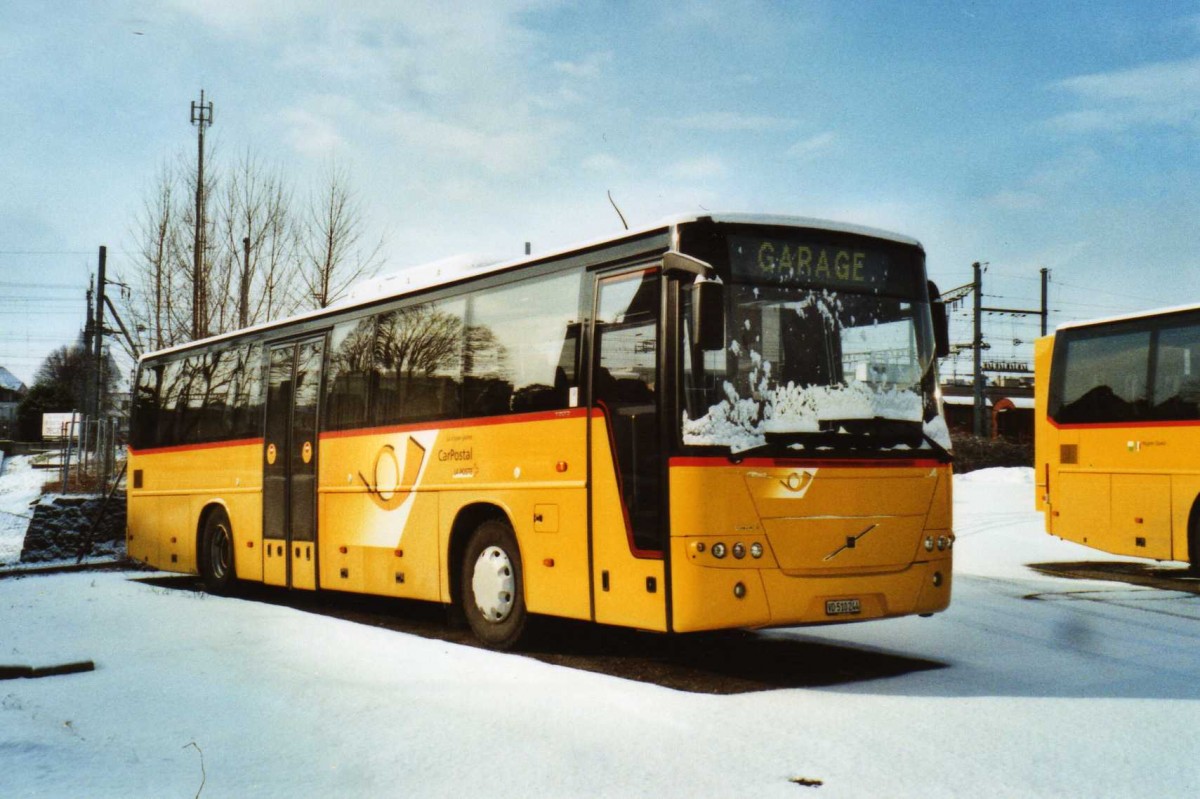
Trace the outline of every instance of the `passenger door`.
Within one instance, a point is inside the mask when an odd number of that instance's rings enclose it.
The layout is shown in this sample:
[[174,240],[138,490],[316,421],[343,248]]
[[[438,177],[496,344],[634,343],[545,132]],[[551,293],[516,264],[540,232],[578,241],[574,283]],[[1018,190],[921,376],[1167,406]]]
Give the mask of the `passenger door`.
[[666,594],[663,553],[665,533],[661,512],[663,501],[663,469],[659,427],[660,269],[644,267],[598,277],[592,337],[590,434],[592,503],[591,536],[594,605],[596,621],[657,630],[666,630]]
[[263,495],[264,581],[268,584],[308,589],[317,588],[317,561],[316,488],[319,402],[325,339],[324,335],[270,346],[265,426]]

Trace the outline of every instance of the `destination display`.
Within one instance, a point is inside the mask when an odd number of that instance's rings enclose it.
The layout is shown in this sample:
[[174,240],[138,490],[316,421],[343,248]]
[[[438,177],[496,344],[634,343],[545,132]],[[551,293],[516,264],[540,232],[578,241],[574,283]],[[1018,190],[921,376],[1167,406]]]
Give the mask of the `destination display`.
[[893,253],[878,249],[746,235],[729,236],[731,270],[734,279],[758,283],[820,287],[832,289],[915,297],[917,285],[913,271],[907,263],[896,264]]

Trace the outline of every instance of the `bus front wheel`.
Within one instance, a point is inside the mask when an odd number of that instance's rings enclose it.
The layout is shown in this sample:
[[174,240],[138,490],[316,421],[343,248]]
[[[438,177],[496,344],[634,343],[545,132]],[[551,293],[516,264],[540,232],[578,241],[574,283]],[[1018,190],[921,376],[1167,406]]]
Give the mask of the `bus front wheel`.
[[212,594],[229,594],[234,587],[236,578],[233,555],[233,541],[230,523],[224,510],[216,509],[207,515],[203,528],[201,541],[199,570],[206,589]]
[[523,574],[520,554],[513,531],[507,523],[492,519],[482,522],[471,535],[463,559],[460,585],[463,612],[475,635],[488,647],[507,651],[517,646],[525,636],[528,620],[523,594]]

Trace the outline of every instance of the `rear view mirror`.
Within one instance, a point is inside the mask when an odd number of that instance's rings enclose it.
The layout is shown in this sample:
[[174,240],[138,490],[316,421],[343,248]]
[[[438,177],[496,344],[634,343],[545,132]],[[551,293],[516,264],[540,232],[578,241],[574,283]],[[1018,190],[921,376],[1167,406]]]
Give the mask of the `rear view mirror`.
[[937,358],[944,358],[950,355],[950,347],[948,327],[948,318],[945,303],[941,300],[941,296],[937,286],[929,280],[928,289],[935,344],[935,353]]
[[713,280],[697,277],[692,287],[693,297],[691,337],[696,346],[703,350],[710,351],[721,350],[725,347],[724,285],[718,280]]
[[694,346],[704,350],[711,351],[723,349],[725,343],[724,288],[711,265],[697,258],[675,251],[667,251],[663,257],[663,270],[668,275],[696,275],[692,287],[692,306],[690,338]]

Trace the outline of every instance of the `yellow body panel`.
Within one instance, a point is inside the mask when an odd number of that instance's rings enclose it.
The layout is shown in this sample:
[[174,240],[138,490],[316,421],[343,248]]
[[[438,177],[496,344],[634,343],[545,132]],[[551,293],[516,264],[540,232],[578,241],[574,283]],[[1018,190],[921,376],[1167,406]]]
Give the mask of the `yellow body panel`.
[[[950,469],[943,465],[790,465],[786,464],[738,465],[715,459],[708,463],[683,460],[671,470],[673,629],[683,631],[852,621],[945,610],[951,591]],[[851,615],[830,615],[827,602],[858,600],[861,610]],[[944,549],[925,550],[925,538],[942,539]],[[716,544],[724,545],[724,557],[714,555]],[[753,557],[756,547],[762,547],[762,557]]]
[[148,453],[131,452],[129,456],[128,520],[127,543],[129,557],[164,570],[196,574],[197,538],[201,517],[207,506],[221,506],[228,515],[233,529],[235,562],[239,576],[249,580],[262,580],[262,551],[261,546],[262,498],[261,441],[252,441],[205,447],[172,448]]
[[1039,339],[1035,348],[1035,467],[1037,475],[1036,507],[1044,512],[1045,529],[1050,534],[1107,552],[1164,560],[1189,560],[1187,536],[1189,517],[1200,494],[1200,462],[1195,457],[1200,448],[1200,425],[1166,423],[1057,425],[1047,416],[1054,336]]
[[[796,465],[772,460],[735,464],[725,459],[678,459],[669,467],[671,574],[662,553],[634,551],[604,417],[573,411],[435,428],[381,429],[322,435],[317,452],[318,543],[294,542],[291,585],[448,602],[461,565],[451,560],[455,537],[470,534],[459,522],[485,505],[511,522],[522,558],[526,604],[531,612],[659,631],[685,631],[847,621],[941,611],[950,602],[951,552],[925,549],[925,540],[950,540],[950,467],[921,461]],[[129,490],[129,550],[132,557],[165,570],[196,573],[196,535],[206,506],[225,507],[232,525],[238,578],[284,585],[288,579],[285,541],[262,541],[262,441],[131,454],[130,468],[140,472],[141,487]],[[847,616],[828,614],[828,600],[858,599],[859,611]],[[732,547],[760,544],[763,556],[734,558]],[[712,558],[712,545],[721,542],[732,551],[723,561]]]

